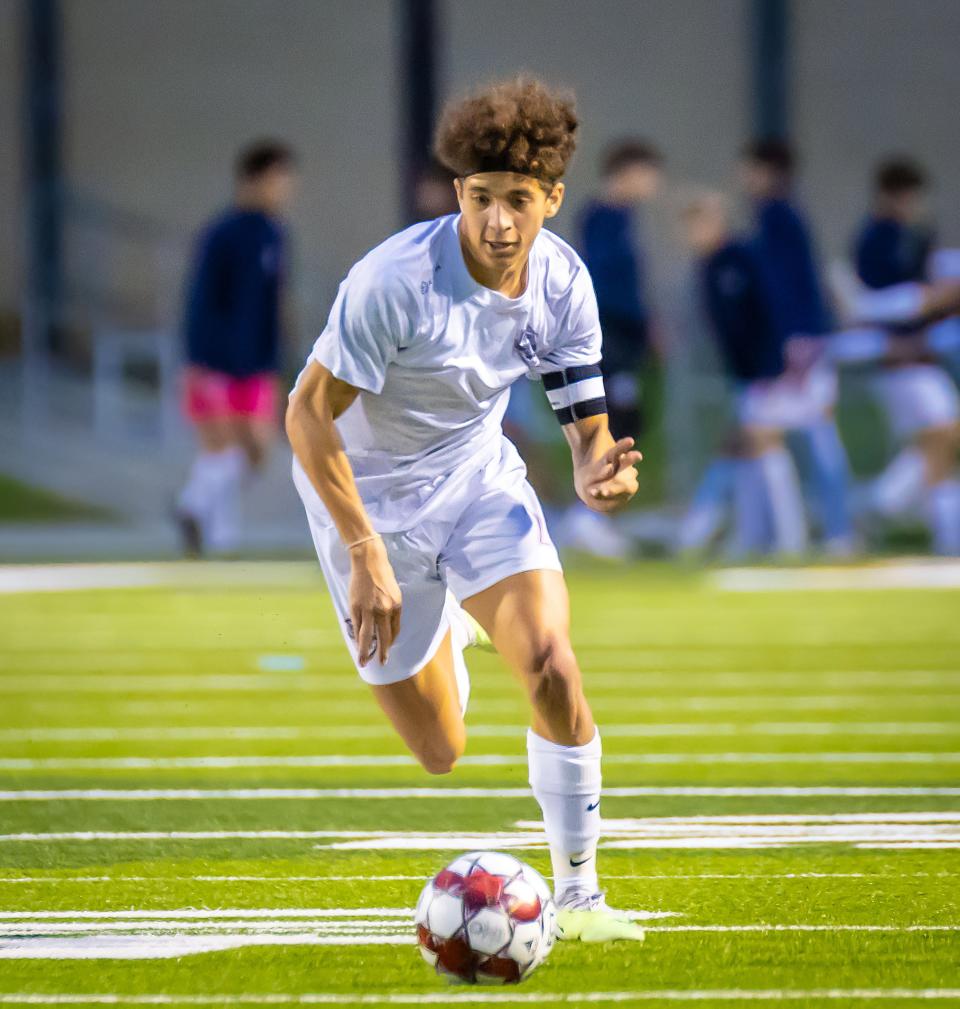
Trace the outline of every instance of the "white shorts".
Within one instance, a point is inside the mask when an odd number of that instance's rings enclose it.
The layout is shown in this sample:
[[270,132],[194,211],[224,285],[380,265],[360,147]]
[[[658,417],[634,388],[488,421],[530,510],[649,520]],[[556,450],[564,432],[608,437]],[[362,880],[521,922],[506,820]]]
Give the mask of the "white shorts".
[[[549,536],[539,501],[526,479],[526,468],[512,444],[504,439],[503,454],[480,469],[423,522],[410,530],[381,534],[402,595],[401,629],[384,665],[375,658],[363,668],[357,665],[361,678],[372,684],[388,684],[412,677],[432,658],[450,626],[446,606],[480,592],[516,573],[538,569],[561,570],[558,554]],[[349,620],[350,558],[334,525],[307,510],[307,516],[320,563],[345,640],[355,663],[357,652]]]
[[928,364],[918,364],[882,370],[873,380],[874,389],[888,417],[894,435],[901,440],[907,440],[921,430],[951,425],[960,418],[960,398],[954,381],[941,367]]
[[775,379],[751,382],[742,387],[737,398],[737,414],[740,425],[786,431],[810,426],[818,422],[835,405],[837,396],[837,374],[827,365],[817,364],[800,378],[786,374]]

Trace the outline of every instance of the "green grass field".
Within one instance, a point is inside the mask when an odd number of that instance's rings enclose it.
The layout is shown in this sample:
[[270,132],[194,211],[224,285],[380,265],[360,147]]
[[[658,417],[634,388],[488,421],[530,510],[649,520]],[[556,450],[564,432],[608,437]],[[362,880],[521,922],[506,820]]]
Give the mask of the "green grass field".
[[407,760],[348,661],[314,566],[240,566],[219,585],[185,564],[172,586],[0,595],[0,1004],[496,1004],[648,1005],[688,1000],[704,1007],[759,1000],[802,1006],[960,1004],[960,595],[948,590],[721,592],[707,576],[658,570],[580,568],[571,574],[575,639],[606,750],[602,871],[612,905],[655,912],[645,943],[592,947],[560,943],[541,970],[517,989],[452,989],[430,973],[413,947],[409,915],[424,880],[463,849],[508,848],[547,872],[537,806],[525,791],[524,710],[519,690],[493,656],[469,654],[473,683],[468,756],[451,776],[430,779]]

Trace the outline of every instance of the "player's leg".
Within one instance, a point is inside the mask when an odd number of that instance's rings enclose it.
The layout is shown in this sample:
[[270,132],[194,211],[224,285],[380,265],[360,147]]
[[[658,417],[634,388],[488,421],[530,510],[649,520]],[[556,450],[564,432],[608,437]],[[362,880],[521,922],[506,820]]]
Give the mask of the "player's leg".
[[927,520],[931,531],[933,548],[936,553],[947,556],[960,556],[960,477],[957,470],[957,459],[960,448],[960,423],[956,423],[929,428],[919,434],[918,441],[925,460]]
[[542,811],[551,854],[556,898],[564,937],[596,941],[643,937],[642,930],[606,906],[599,889],[596,854],[600,834],[601,740],[583,690],[581,674],[569,637],[569,601],[562,573],[557,570],[530,570],[514,574],[465,599],[462,605],[487,631],[500,654],[521,680],[530,702],[532,727],[527,734],[530,784]]
[[433,657],[412,677],[384,685],[371,684],[371,688],[380,706],[412,754],[429,774],[448,774],[464,751],[466,734],[454,660],[454,648],[448,631]]
[[195,431],[199,447],[187,480],[179,493],[176,505],[176,516],[187,552],[196,555],[210,542],[214,513],[225,483],[229,483],[236,465],[235,435],[230,414],[227,390],[228,377],[202,369],[191,368],[186,372],[184,390],[184,410]]

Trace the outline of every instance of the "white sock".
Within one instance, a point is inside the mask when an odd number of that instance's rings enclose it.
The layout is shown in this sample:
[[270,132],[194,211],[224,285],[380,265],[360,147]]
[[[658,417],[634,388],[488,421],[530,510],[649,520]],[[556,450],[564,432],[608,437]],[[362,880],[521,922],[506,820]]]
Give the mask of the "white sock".
[[785,448],[776,448],[763,453],[757,460],[762,470],[770,506],[770,519],[773,536],[773,547],[778,553],[795,554],[803,553],[807,547],[807,528],[798,476],[791,456]]
[[238,544],[240,535],[240,500],[241,484],[249,469],[248,457],[241,446],[230,446],[217,454],[218,460],[216,490],[212,498],[208,522],[204,530],[205,537],[213,549],[224,551],[235,549]]
[[933,537],[933,546],[936,553],[946,556],[960,556],[960,479],[953,478],[944,480],[929,488],[927,496],[928,518]]
[[179,494],[177,504],[179,510],[189,515],[202,524],[208,519],[219,487],[221,466],[221,453],[202,451],[195,457],[187,482]]
[[563,746],[542,738],[530,729],[527,734],[529,782],[542,811],[551,857],[557,904],[573,896],[593,896],[599,889],[596,861],[596,850],[600,835],[601,743],[599,730],[590,742],[581,746]]
[[448,593],[446,603],[446,610],[451,636],[451,646],[458,693],[462,715],[466,715],[470,692],[470,678],[464,655],[464,650],[472,641],[472,630],[464,612],[452,595]]
[[905,512],[918,502],[923,492],[926,465],[923,455],[919,449],[911,446],[902,450],[873,482],[870,491],[870,509],[884,516],[898,515]]
[[734,525],[731,549],[733,556],[740,557],[765,551],[769,547],[770,537],[769,514],[770,508],[767,489],[761,466],[756,458],[740,459],[736,464],[734,483]]

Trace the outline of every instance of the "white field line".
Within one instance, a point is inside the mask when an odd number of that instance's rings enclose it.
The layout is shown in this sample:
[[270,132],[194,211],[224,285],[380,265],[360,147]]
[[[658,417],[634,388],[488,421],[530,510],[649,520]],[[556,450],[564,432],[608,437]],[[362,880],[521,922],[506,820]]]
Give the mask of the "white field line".
[[6,911],[0,912],[0,921],[71,919],[78,920],[168,920],[173,918],[204,920],[247,918],[251,919],[318,918],[348,919],[375,916],[394,918],[412,919],[415,908],[368,907],[370,908],[278,908],[226,909],[186,908],[169,910],[130,910],[102,911],[80,910]]
[[[99,757],[0,758],[0,770],[135,770],[278,768],[360,768],[416,766],[416,760],[408,755],[361,755],[322,754],[290,756],[205,756],[149,757],[145,756]],[[640,765],[715,764],[736,765],[771,764],[960,764],[960,752],[939,752],[891,751],[887,752],[822,752],[756,753],[750,752],[609,754],[603,758],[606,765]],[[511,766],[526,763],[526,754],[470,754],[458,760],[458,767]]]
[[[528,799],[533,795],[528,788],[461,787],[457,788],[411,787],[388,788],[238,788],[216,789],[24,789],[0,791],[0,801],[22,802],[71,801],[180,801],[365,800],[428,799],[446,800],[479,799]],[[788,798],[960,797],[959,786],[615,786],[603,789],[604,798],[690,797],[699,798]]]
[[525,993],[521,992],[435,992],[418,994],[250,993],[220,994],[142,994],[130,995],[119,993],[75,994],[0,993],[0,1004],[23,1005],[204,1005],[406,1005],[435,1004],[448,1006],[457,1004],[484,1005],[566,1004],[575,1003],[615,1004],[636,1002],[763,1001],[767,1002],[833,1000],[847,1001],[948,1000],[960,998],[960,988],[913,989],[905,988],[836,988],[832,989],[725,989],[645,990],[610,992]]
[[[866,692],[850,694],[779,695],[654,696],[625,688],[618,695],[602,694],[592,698],[593,707],[601,713],[601,728],[608,712],[613,717],[621,717],[634,710],[646,717],[658,712],[669,712],[673,721],[680,712],[708,713],[732,712],[738,715],[752,711],[782,715],[786,703],[794,711],[850,712],[857,715],[874,710],[885,712],[895,707],[897,715],[914,708],[931,709],[931,714],[941,714],[945,705],[960,701],[960,692],[877,694]],[[184,701],[163,697],[148,689],[126,696],[123,690],[113,691],[113,696],[63,692],[40,694],[35,685],[23,703],[31,710],[46,713],[68,708],[71,716],[75,715],[78,705],[89,704],[100,718],[107,709],[117,717],[156,717],[161,714],[181,715]],[[354,719],[360,714],[371,710],[368,698],[360,692],[350,698],[323,696],[303,691],[296,701],[301,712],[316,710],[318,717]],[[516,717],[519,703],[513,698],[478,698],[470,706],[471,715],[485,719],[501,715]],[[289,699],[281,689],[257,699],[258,705],[274,705],[289,715]],[[211,715],[221,712],[222,700],[194,694],[191,703],[195,711],[209,708]],[[148,700],[133,699],[141,694],[155,694]]]
[[[281,883],[374,882],[424,882],[424,875],[301,875],[279,876],[249,875],[119,876],[37,876],[0,877],[0,885],[71,884],[115,883],[120,884],[163,883]],[[887,879],[954,878],[960,873],[944,871],[932,873],[917,871],[913,872],[844,873],[819,872],[785,873],[614,874],[604,873],[604,880],[682,881],[687,880],[762,880]]]
[[[71,727],[53,728],[46,726],[0,729],[0,742],[74,742],[232,740],[268,740],[389,738],[390,731],[384,724],[317,724],[306,726],[267,726]],[[884,736],[960,734],[960,722],[859,722],[828,721],[824,722],[757,722],[753,723],[715,722],[605,724],[601,727],[604,738],[695,737],[757,735],[762,736],[802,736],[853,735]],[[517,738],[525,735],[527,727],[523,725],[478,724],[467,727],[470,737]]]
[[937,589],[960,587],[960,562],[920,559],[913,561],[879,562],[858,567],[772,568],[737,568],[714,572],[710,577],[712,584],[725,592],[877,590],[913,588]]
[[[939,845],[960,843],[960,813],[926,812],[918,813],[733,817],[677,817],[611,820],[604,823],[604,849],[725,849],[779,847],[810,843],[851,844],[903,844],[934,843]],[[424,832],[357,830],[304,831],[286,830],[187,831],[32,833],[0,835],[0,840],[13,842],[120,841],[312,840],[327,850],[402,850],[525,849],[542,847],[545,841],[540,822],[520,820],[514,831],[473,832],[453,831]]]
[[[827,674],[813,671],[787,674],[769,673],[769,683],[765,674],[674,672],[650,675],[635,670],[628,675],[617,672],[587,672],[583,678],[588,694],[607,703],[632,691],[641,697],[655,687],[661,700],[685,696],[694,686],[705,700],[741,690],[782,703],[784,690],[794,687],[809,689],[813,684],[823,687],[816,697],[832,698],[861,686],[881,700],[910,696],[920,687],[935,688],[940,699],[960,697],[955,671],[904,671],[893,682],[886,676],[874,673]],[[0,676],[0,694],[119,694],[274,693],[302,692],[315,696],[354,694],[357,700],[365,696],[361,682],[345,673],[334,677],[305,673],[214,673],[191,675],[173,674],[55,674],[37,673]],[[682,684],[675,681],[697,677],[694,683]],[[791,702],[810,695],[806,694],[788,697]],[[912,683],[913,690],[904,689],[904,682]]]

